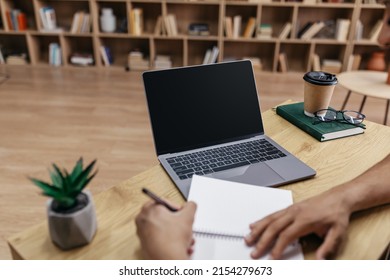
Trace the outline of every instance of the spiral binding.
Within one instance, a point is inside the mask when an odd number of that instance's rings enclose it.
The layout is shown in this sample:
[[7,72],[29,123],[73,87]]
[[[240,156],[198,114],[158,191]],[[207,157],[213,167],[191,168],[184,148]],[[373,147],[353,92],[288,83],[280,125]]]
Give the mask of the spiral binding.
[[240,235],[231,234],[214,232],[202,231],[198,231],[194,230],[195,235],[200,237],[204,237],[216,239],[225,239],[229,240],[240,241],[244,239],[244,236]]

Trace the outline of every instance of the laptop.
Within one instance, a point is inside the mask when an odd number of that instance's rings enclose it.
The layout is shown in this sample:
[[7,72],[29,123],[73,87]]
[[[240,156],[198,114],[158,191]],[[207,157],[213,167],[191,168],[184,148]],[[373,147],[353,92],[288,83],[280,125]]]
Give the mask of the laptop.
[[238,61],[176,68],[143,72],[143,79],[156,151],[158,159],[184,197],[188,196],[193,174],[255,185],[274,187],[314,176],[316,172],[271,139],[265,135],[252,65],[249,60]]

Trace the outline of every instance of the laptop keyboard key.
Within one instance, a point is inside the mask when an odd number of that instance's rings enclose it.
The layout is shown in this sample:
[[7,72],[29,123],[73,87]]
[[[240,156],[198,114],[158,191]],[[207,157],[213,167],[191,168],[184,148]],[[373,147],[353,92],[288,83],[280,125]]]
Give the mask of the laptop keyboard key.
[[216,172],[217,172],[230,169],[244,166],[251,164],[247,161],[244,162],[242,162],[234,164],[222,166],[216,167],[218,168],[213,168],[213,171]]
[[176,173],[179,172],[180,172],[187,169],[187,167],[185,166],[176,166],[178,167],[173,167],[173,168]]
[[187,170],[183,170],[179,172],[176,172],[178,176],[184,175],[188,173],[194,172],[194,170],[192,169],[185,169]]

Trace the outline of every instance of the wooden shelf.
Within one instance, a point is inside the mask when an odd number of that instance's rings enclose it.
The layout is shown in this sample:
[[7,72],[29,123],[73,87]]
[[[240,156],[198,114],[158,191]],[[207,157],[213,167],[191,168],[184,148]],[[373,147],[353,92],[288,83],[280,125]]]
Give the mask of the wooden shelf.
[[[170,55],[173,66],[184,66],[202,63],[206,51],[216,45],[219,49],[218,61],[248,57],[257,57],[261,59],[264,71],[278,71],[278,55],[284,52],[290,71],[304,72],[310,70],[312,54],[317,54],[322,58],[342,60],[344,71],[349,57],[353,54],[364,55],[361,67],[365,66],[365,58],[369,52],[380,50],[379,46],[368,38],[377,21],[383,17],[384,7],[378,4],[364,4],[362,0],[354,0],[341,3],[323,3],[309,4],[301,2],[289,2],[282,0],[267,3],[224,0],[63,0],[32,0],[28,1],[18,0],[0,0],[0,45],[5,52],[16,53],[26,53],[30,65],[49,65],[49,43],[56,43],[60,46],[64,67],[72,66],[69,61],[71,54],[78,52],[89,53],[93,55],[95,63],[90,67],[107,69],[127,66],[129,51],[141,50],[152,68],[157,55]],[[308,22],[319,21],[335,21],[339,19],[350,19],[350,28],[346,41],[339,41],[332,39],[314,38],[307,40],[297,38],[298,31]],[[247,38],[241,37],[235,38],[226,37],[224,29],[224,18],[240,15],[242,24],[241,30],[242,34],[250,18],[255,18],[256,26],[269,23],[272,27],[271,39],[257,39],[255,30],[253,37]],[[55,10],[58,27],[63,28],[63,32],[51,32],[41,31],[43,27],[39,12],[41,8],[51,6]],[[154,33],[159,16],[165,17],[169,14],[175,15],[178,31],[178,36],[169,36]],[[70,33],[74,15],[79,10],[91,15],[90,33]],[[19,31],[12,30],[7,21],[7,12],[17,8],[27,16],[27,30]],[[101,31],[100,18],[102,8],[111,8],[116,18],[116,31],[108,33]],[[134,9],[142,9],[143,33],[139,35],[131,34],[131,20],[130,13]],[[191,23],[206,23],[209,27],[210,35],[204,36],[188,35],[188,28]],[[104,65],[101,55],[101,46],[109,47],[114,61],[108,68]],[[289,22],[292,26],[290,36],[285,39],[278,39],[284,25]],[[361,21],[364,27],[362,39],[357,41],[355,37],[357,21]]]

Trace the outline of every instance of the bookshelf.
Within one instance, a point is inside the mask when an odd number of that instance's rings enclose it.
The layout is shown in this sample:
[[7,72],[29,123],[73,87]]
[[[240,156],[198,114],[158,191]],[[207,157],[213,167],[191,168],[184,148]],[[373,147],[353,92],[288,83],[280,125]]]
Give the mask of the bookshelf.
[[[262,70],[276,72],[279,68],[279,56],[283,52],[289,71],[298,72],[310,71],[312,64],[312,58],[315,53],[322,59],[340,60],[345,71],[351,54],[361,56],[361,68],[363,70],[371,53],[380,49],[375,41],[369,40],[372,29],[383,16],[384,7],[377,4],[366,4],[367,0],[345,0],[339,3],[304,0],[300,2],[260,0],[236,1],[228,0],[61,0],[0,0],[0,45],[4,53],[25,53],[28,57],[27,61],[29,65],[49,66],[49,45],[56,42],[60,47],[62,62],[61,67],[76,67],[70,63],[70,57],[76,53],[83,53],[92,55],[94,61],[90,68],[124,68],[127,64],[130,51],[140,51],[149,62],[151,70],[156,56],[169,56],[174,67],[201,64],[207,50],[215,46],[219,48],[218,61],[255,57],[261,60]],[[337,40],[333,38],[311,38],[306,40],[299,38],[298,33],[307,22],[323,21],[336,23],[340,19],[348,19],[350,24],[345,40]],[[50,32],[43,28],[40,10],[45,7],[52,7],[55,11],[57,25],[62,31]],[[7,19],[8,11],[19,10],[26,14],[27,30],[12,30]],[[162,17],[162,25],[167,15],[173,15],[177,26],[177,35],[168,35],[156,31],[157,18]],[[116,28],[114,32],[102,32],[100,17],[104,8],[110,8],[115,16]],[[238,38],[228,37],[225,33],[225,18],[230,17],[233,21],[236,16],[240,17],[241,26]],[[88,15],[86,33],[71,32],[75,15],[78,11]],[[139,36],[132,33],[134,20],[131,15],[134,9],[142,11],[142,32]],[[193,23],[207,24],[208,35],[188,35],[188,26]],[[112,65],[104,65],[101,53],[101,46],[108,48],[113,58]],[[241,37],[251,18],[255,19],[256,27],[251,37]],[[257,30],[259,25],[270,27],[270,37],[257,37]],[[286,38],[280,39],[279,35],[286,24],[291,22],[291,30]],[[363,27],[361,38],[356,39],[357,25],[360,21]]]

